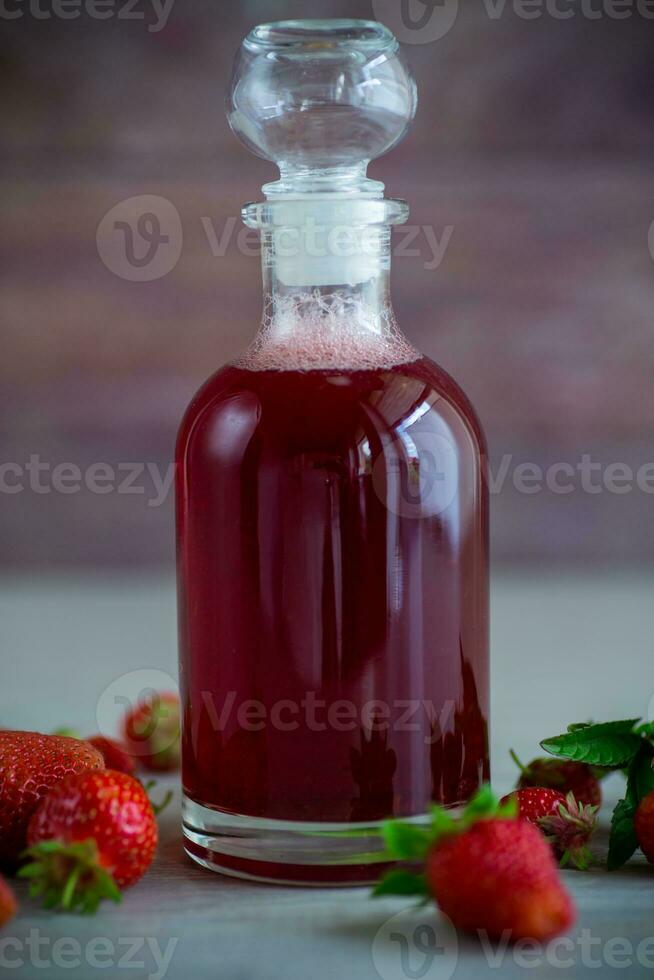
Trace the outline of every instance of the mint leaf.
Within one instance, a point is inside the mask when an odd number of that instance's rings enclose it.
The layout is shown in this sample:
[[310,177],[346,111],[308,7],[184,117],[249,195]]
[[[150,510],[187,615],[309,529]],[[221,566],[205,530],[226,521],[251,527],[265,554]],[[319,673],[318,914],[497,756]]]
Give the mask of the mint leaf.
[[647,743],[643,742],[638,752],[630,764],[627,776],[628,780],[627,796],[636,804],[654,789],[654,753]]
[[615,870],[623,865],[633,854],[639,845],[635,830],[634,819],[640,800],[654,789],[654,753],[646,741],[641,740],[639,749],[631,761],[627,773],[626,799],[619,800],[612,817],[607,864],[608,870]]
[[425,829],[415,825],[399,821],[391,820],[385,822],[382,826],[382,835],[389,855],[394,859],[412,861],[420,861],[425,859],[428,849],[432,842],[432,835]]
[[593,722],[587,721],[585,722],[568,724],[567,728],[567,732],[573,732],[578,731],[591,726]]
[[609,871],[616,870],[626,863],[638,847],[638,843],[634,826],[634,817],[636,806],[633,802],[627,799],[622,799],[617,804],[612,816],[607,865]]
[[372,897],[379,897],[389,895],[414,896],[426,897],[428,894],[425,876],[413,874],[407,871],[397,870],[387,873],[377,884],[373,890]]
[[544,740],[540,744],[543,749],[553,755],[592,765],[608,767],[620,767],[630,762],[638,751],[642,743],[642,739],[632,731],[639,719],[631,719],[590,725]]

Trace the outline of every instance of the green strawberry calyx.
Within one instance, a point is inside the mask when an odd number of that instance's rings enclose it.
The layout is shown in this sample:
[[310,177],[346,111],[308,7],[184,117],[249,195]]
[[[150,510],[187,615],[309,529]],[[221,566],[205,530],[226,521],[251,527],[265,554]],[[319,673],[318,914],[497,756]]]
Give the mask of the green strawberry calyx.
[[597,821],[598,806],[580,804],[576,800],[572,792],[568,792],[565,803],[560,803],[555,813],[543,817],[538,820],[538,826],[544,831],[547,841],[554,845],[560,857],[560,866],[565,867],[569,862],[580,870],[587,870],[592,861],[592,855],[587,843],[595,828]]
[[[388,820],[383,823],[381,830],[388,860],[397,861],[407,864],[424,866],[429,851],[444,838],[463,833],[480,820],[495,819],[517,819],[518,805],[515,797],[501,803],[486,783],[475,794],[458,813],[439,805],[431,804],[429,825],[420,825],[400,820]],[[392,895],[415,896],[426,899],[428,894],[426,881],[424,873],[404,868],[399,868],[387,872],[376,885],[372,893],[373,897]]]
[[94,839],[67,844],[57,840],[47,840],[39,842],[26,850],[23,856],[31,860],[18,870],[18,875],[30,881],[29,892],[30,898],[41,899],[46,908],[59,908],[66,911],[93,914],[103,900],[107,899],[118,903],[122,900],[121,892],[110,872],[101,865],[98,848]]

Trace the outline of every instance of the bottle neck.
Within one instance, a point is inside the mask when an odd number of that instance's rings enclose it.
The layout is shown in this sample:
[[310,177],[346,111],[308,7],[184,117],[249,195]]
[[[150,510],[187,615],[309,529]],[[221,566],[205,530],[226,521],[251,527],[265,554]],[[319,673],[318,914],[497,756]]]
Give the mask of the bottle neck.
[[418,355],[399,331],[392,308],[389,283],[391,244],[389,206],[397,202],[312,197],[252,205],[245,209],[245,222],[261,231],[264,308],[262,327],[246,359],[257,354],[257,369],[268,362],[277,369],[297,365],[303,369],[341,367],[413,360]]
[[386,226],[319,223],[310,215],[303,224],[280,226],[262,231],[262,272],[265,309],[269,330],[281,332],[310,323],[314,326],[330,326],[332,330],[351,329],[355,325],[361,330],[380,333],[387,329],[392,310],[390,291],[390,228]]

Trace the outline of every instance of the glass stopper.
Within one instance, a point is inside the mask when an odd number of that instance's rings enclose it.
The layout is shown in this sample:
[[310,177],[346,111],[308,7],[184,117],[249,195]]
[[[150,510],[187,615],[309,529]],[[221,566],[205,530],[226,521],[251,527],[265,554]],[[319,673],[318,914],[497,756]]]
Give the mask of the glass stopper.
[[266,194],[343,193],[380,197],[384,186],[365,177],[367,164],[393,147],[402,138],[416,111],[416,89],[414,80],[403,59],[395,36],[380,22],[360,20],[297,20],[261,25],[253,29],[245,39],[236,58],[227,107],[229,123],[234,132],[253,153],[278,164],[281,180],[263,187]]

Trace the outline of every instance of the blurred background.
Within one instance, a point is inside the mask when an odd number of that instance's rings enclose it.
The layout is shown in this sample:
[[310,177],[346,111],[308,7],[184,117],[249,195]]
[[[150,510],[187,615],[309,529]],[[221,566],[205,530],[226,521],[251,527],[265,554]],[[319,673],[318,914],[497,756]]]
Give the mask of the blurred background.
[[[400,147],[371,166],[371,175],[411,203],[411,240],[400,230],[395,238],[394,301],[401,325],[413,341],[457,378],[479,411],[489,438],[493,491],[493,553],[495,562],[587,566],[650,562],[654,556],[654,334],[653,127],[654,25],[644,4],[617,15],[607,0],[553,7],[526,14],[519,4],[397,1],[211,3],[207,0],[140,0],[132,7],[75,0],[69,6],[16,0],[1,14],[3,103],[2,355],[0,359],[0,554],[5,570],[171,567],[173,558],[171,463],[176,428],[188,399],[208,375],[247,344],[258,326],[261,296],[256,242],[240,228],[239,208],[275,176],[274,167],[250,155],[229,132],[222,107],[233,55],[244,34],[258,21],[305,16],[377,17],[400,33],[419,85],[420,105],[413,129]],[[117,255],[105,231],[121,218],[133,226]],[[568,464],[551,478],[574,488],[563,493],[545,483],[556,463]],[[172,230],[173,245],[157,253],[157,235]],[[161,227],[137,223],[153,206]]]

